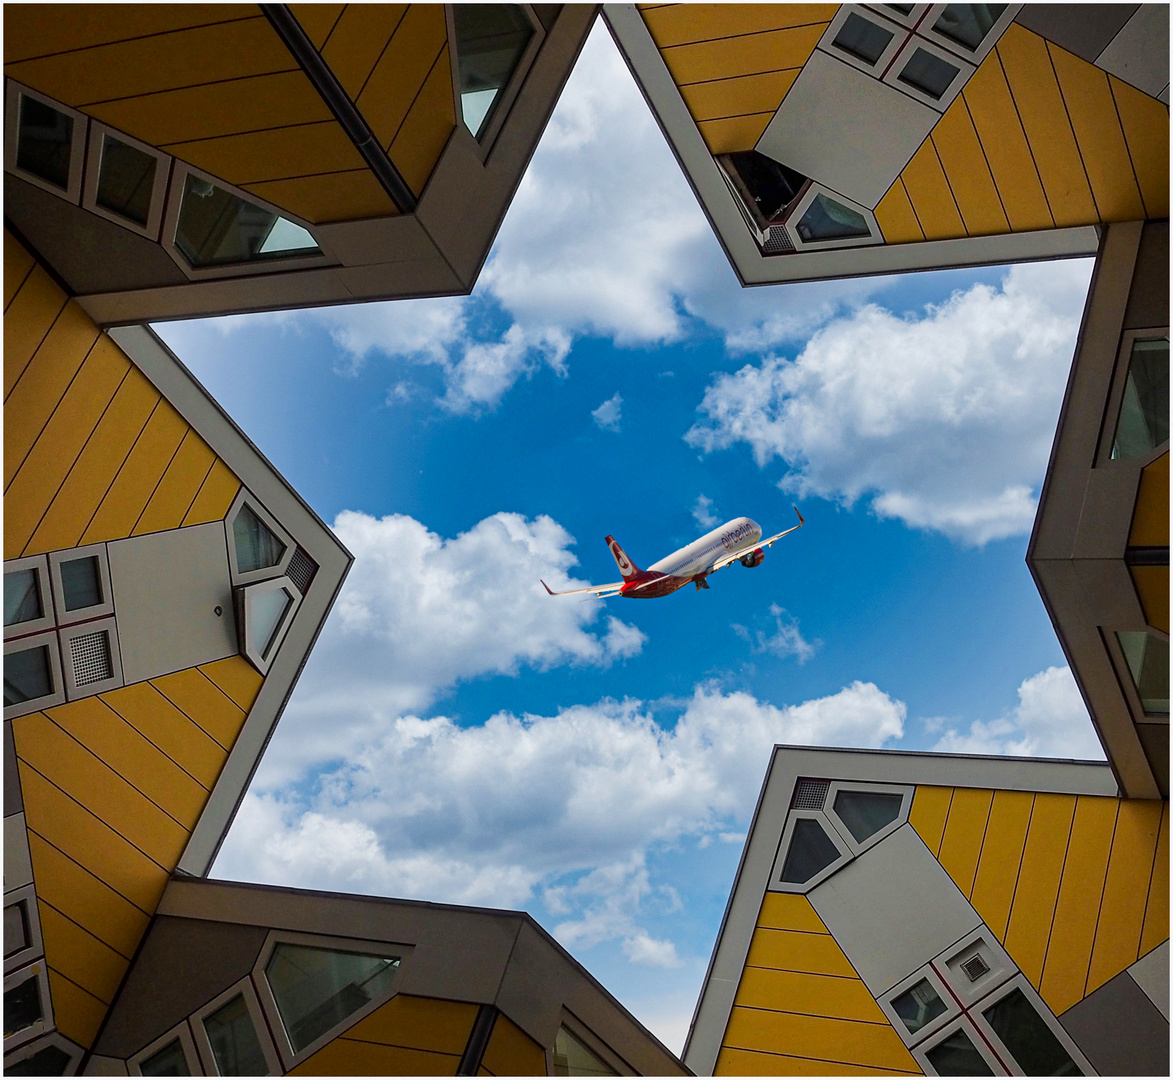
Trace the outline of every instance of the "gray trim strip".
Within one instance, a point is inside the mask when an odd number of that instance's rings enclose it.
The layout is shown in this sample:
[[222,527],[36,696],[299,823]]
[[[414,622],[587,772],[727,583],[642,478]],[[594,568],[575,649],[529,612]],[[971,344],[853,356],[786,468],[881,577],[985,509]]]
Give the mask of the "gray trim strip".
[[330,109],[391,199],[403,213],[413,213],[417,205],[417,199],[329,67],[321,57],[286,4],[260,4],[259,7],[323,100]]
[[463,1054],[455,1073],[458,1076],[473,1076],[477,1075],[494,1028],[499,1011],[494,1005],[482,1004],[478,1011]]

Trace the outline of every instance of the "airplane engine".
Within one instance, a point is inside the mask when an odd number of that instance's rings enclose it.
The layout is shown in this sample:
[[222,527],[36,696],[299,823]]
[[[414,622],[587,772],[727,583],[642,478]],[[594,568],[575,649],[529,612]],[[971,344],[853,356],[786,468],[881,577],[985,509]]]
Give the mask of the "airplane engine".
[[759,547],[739,559],[742,565],[751,568],[761,565],[765,557],[764,551]]

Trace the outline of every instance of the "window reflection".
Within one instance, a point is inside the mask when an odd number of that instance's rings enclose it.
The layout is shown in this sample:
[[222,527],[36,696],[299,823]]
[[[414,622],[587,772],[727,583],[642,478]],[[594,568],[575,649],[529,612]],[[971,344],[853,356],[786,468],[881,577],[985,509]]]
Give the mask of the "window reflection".
[[202,1020],[216,1062],[217,1070],[221,1076],[256,1076],[267,1075],[269,1071],[244,995],[240,994]]
[[1167,337],[1136,340],[1132,345],[1128,373],[1111,455],[1112,459],[1132,459],[1144,457],[1169,440],[1169,343]]
[[534,32],[522,9],[516,5],[486,4],[456,4],[454,9],[462,116],[465,124],[475,137],[479,137],[486,126],[501,90],[508,84]]
[[819,192],[803,215],[796,228],[803,241],[810,242],[871,236],[864,216]]
[[1116,636],[1126,659],[1130,673],[1145,712],[1150,714],[1169,715],[1169,646],[1168,642],[1147,631],[1118,631]]
[[793,884],[805,883],[834,862],[840,857],[840,852],[817,821],[807,818],[798,818],[795,822],[790,845],[781,873],[781,881]]
[[74,119],[36,99],[22,94],[20,98],[19,112],[17,154],[17,167],[63,190],[68,188],[70,172]]

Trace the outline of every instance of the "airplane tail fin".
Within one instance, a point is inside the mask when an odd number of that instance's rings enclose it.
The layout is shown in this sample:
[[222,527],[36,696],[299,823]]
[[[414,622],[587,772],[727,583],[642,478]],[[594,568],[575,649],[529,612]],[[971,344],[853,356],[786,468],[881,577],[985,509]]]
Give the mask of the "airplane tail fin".
[[643,572],[627,555],[620,545],[612,536],[608,535],[605,540],[616,562],[624,581],[629,581]]

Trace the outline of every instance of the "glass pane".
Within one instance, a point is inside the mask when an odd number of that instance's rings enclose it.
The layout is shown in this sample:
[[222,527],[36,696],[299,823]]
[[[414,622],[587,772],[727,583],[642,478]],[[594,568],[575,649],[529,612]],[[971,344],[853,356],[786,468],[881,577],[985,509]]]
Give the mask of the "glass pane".
[[492,4],[456,4],[454,8],[462,115],[465,124],[474,136],[479,136],[486,123],[501,89],[507,85],[533,34],[533,29],[519,6]]
[[102,604],[103,598],[98,560],[96,555],[61,563],[60,571],[65,607],[67,611],[74,611]]
[[911,1034],[916,1032],[946,1011],[946,1006],[927,979],[923,979],[892,1001],[893,1007]]
[[1145,713],[1169,715],[1169,643],[1145,631],[1119,631],[1116,636],[1124,653]]
[[244,573],[279,565],[286,547],[248,506],[244,504],[233,522],[233,532],[238,572]]
[[875,64],[895,35],[876,24],[853,13],[848,17],[834,39],[833,45],[870,64]]
[[190,1076],[191,1072],[180,1041],[176,1039],[162,1049],[140,1063],[139,1070],[143,1076]]
[[24,901],[20,901],[4,908],[4,955],[7,957],[27,947],[29,943],[28,927]]
[[298,1052],[371,1001],[390,991],[399,964],[399,958],[343,952],[322,948],[279,943],[266,965],[265,972],[292,1047]]
[[819,192],[815,197],[796,227],[801,238],[806,242],[871,236],[866,220],[860,214]]
[[4,1034],[6,1038],[31,1026],[42,1018],[41,1006],[36,977],[32,977],[4,992],[3,1002],[4,1024]]
[[935,1047],[926,1052],[926,1056],[939,1076],[990,1076],[994,1075],[989,1065],[975,1047],[967,1034],[963,1031],[958,1031],[945,1039]]
[[6,707],[37,699],[53,693],[53,686],[48,646],[39,646],[31,649],[6,654],[4,658],[4,706]]
[[17,158],[17,167],[64,190],[68,188],[73,130],[73,118],[35,99],[22,95],[20,99],[20,113]]
[[1016,988],[1009,994],[985,1010],[983,1014],[1005,1046],[1012,1053],[1027,1076],[1083,1075],[1045,1021],[1034,1008],[1020,989]]
[[951,4],[946,7],[934,25],[934,30],[971,51],[976,51],[994,24],[1006,9],[1006,5],[972,4]]
[[322,254],[309,232],[300,226],[189,173],[186,179],[175,239],[176,246],[191,265],[196,268],[231,265],[280,258]]
[[148,222],[150,204],[158,161],[155,157],[106,134],[103,145],[96,198],[97,205],[143,226]]
[[36,570],[31,569],[8,572],[4,577],[4,625],[8,626],[41,618],[43,611]]
[[805,883],[840,857],[840,852],[817,821],[800,817],[795,824],[789,849],[782,869],[780,881],[798,884]]
[[917,48],[898,76],[899,80],[917,89],[936,100],[944,95],[960,72],[958,68],[923,49]]
[[794,170],[756,151],[745,151],[731,154],[721,160],[728,162],[735,188],[755,218],[760,218],[759,226],[765,226],[779,219],[798,196],[808,179]]
[[884,6],[904,16],[910,15],[914,6],[913,4],[888,4]]
[[50,1045],[43,1048],[16,1063],[4,1066],[4,1074],[15,1076],[64,1076],[72,1057],[60,1047]]
[[269,590],[249,597],[247,611],[249,643],[251,648],[263,658],[267,658],[274,638],[281,625],[292,603],[292,598],[286,590],[282,588]]
[[860,844],[899,817],[902,799],[900,794],[844,790],[837,793],[834,802],[834,811]]
[[223,1076],[256,1076],[267,1075],[269,1070],[244,998],[242,993],[202,1020],[214,1055],[219,1074]]
[[1169,439],[1169,339],[1135,340],[1131,350],[1129,369],[1111,456],[1115,459],[1144,457]]
[[614,1076],[618,1074],[604,1062],[579,1039],[563,1025],[558,1031],[553,1051],[553,1076]]

